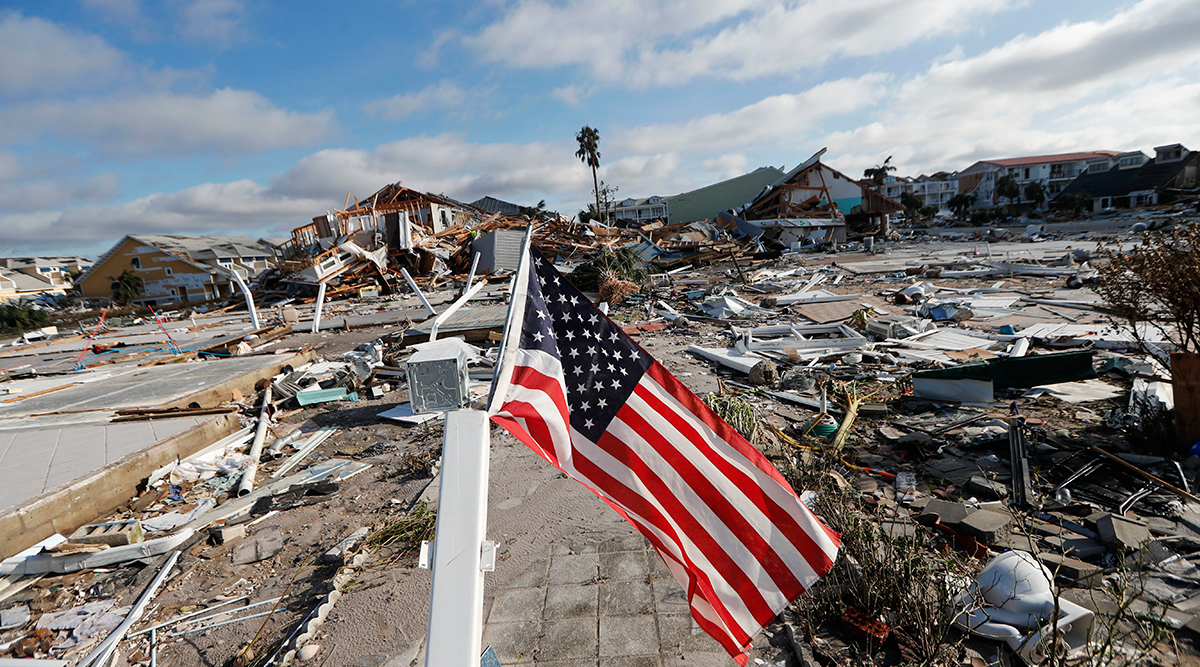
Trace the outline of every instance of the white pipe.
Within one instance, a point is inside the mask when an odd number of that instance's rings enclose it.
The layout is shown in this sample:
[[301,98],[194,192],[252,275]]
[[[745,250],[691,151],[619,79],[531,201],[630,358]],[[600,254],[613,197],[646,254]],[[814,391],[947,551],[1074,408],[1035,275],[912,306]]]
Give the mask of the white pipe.
[[474,280],[478,263],[480,258],[480,252],[475,252],[474,254],[467,281],[464,291],[469,290]]
[[489,467],[489,425],[487,412],[467,409],[446,412],[436,531],[433,546],[433,575],[426,646],[426,667],[466,667],[479,664],[483,624],[482,616],[484,581],[482,567],[482,552],[486,528]]
[[270,417],[268,413],[272,395],[272,386],[268,385],[263,391],[262,407],[254,439],[248,454],[250,459],[249,464],[239,483],[237,493],[239,497],[252,493],[258,465],[262,454],[262,447]]
[[253,329],[257,330],[261,327],[259,319],[250,290],[247,284],[236,270],[228,271],[232,274],[243,293],[252,321]]
[[432,315],[436,316],[439,314],[428,301],[416,284],[414,280],[405,268],[401,268],[401,273],[411,288],[419,298],[425,307]]
[[125,636],[131,626],[140,618],[146,607],[155,596],[159,588],[176,563],[181,552],[173,551],[164,565],[136,602],[121,624],[99,645],[78,663],[78,667],[101,666],[105,664],[119,643]]
[[326,291],[326,284],[323,282],[319,284],[317,297],[312,326],[312,333],[318,333],[319,330],[322,312]]
[[440,326],[446,322],[452,314],[464,305],[467,301],[481,290],[487,282],[481,281],[469,290],[434,320],[430,330],[429,341],[436,340]]

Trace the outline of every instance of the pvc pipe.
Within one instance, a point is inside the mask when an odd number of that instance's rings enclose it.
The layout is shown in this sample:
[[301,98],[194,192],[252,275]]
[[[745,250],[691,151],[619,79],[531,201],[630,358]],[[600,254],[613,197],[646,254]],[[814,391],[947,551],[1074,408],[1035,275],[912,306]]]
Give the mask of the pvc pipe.
[[424,306],[433,316],[437,316],[439,314],[428,301],[416,284],[414,280],[405,268],[401,268],[401,272],[410,287],[420,299]]
[[323,281],[319,286],[311,332],[314,333],[318,333],[321,319],[322,310],[326,292],[326,285]]
[[426,647],[426,667],[466,667],[479,664],[481,650],[484,577],[481,567],[487,515],[487,497],[489,470],[489,425],[487,412],[467,409],[446,412],[436,531],[433,546],[433,575]]
[[121,624],[100,644],[90,652],[87,656],[77,663],[78,667],[100,666],[105,664],[119,643],[125,636],[131,626],[140,618],[146,607],[155,596],[158,590],[176,563],[181,552],[174,551],[136,602]]
[[229,270],[235,279],[243,293],[252,321],[253,329],[257,330],[261,327],[259,319],[250,290],[247,284],[236,270]]
[[441,314],[436,317],[431,327],[429,341],[436,340],[439,328],[443,324],[448,320],[451,315],[459,309],[485,286],[486,282],[481,281],[473,287],[468,290],[448,308]]
[[469,290],[474,280],[478,263],[480,258],[480,253],[475,251],[469,272],[467,282],[463,291]]
[[273,459],[283,458],[283,448],[296,440],[302,435],[301,429],[297,428],[281,438],[277,438],[267,449],[267,454]]
[[252,492],[258,466],[262,453],[262,447],[269,420],[268,410],[271,402],[272,390],[272,385],[268,385],[263,391],[262,407],[254,439],[248,454],[250,458],[249,464],[239,483],[237,493],[240,498]]

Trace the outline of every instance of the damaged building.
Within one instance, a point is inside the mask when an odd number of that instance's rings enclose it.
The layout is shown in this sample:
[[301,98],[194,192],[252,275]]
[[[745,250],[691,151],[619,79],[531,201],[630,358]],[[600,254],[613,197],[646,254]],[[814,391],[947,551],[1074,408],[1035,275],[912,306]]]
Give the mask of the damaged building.
[[270,248],[244,237],[152,235],[126,235],[75,282],[84,297],[110,297],[113,293],[113,282],[126,271],[130,271],[142,280],[142,293],[133,299],[134,303],[149,305],[196,303],[234,295],[240,290],[238,279],[252,280],[275,266],[275,258]]

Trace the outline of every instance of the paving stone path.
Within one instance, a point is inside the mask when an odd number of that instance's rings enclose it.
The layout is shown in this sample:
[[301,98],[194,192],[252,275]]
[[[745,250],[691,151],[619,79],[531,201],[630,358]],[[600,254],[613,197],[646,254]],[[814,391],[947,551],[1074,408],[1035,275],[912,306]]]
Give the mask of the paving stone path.
[[485,625],[483,644],[494,646],[502,665],[629,667],[660,667],[666,665],[733,665],[733,661],[691,618],[684,592],[644,538],[633,536],[582,548],[579,554],[557,544],[545,558],[538,559],[495,594]]

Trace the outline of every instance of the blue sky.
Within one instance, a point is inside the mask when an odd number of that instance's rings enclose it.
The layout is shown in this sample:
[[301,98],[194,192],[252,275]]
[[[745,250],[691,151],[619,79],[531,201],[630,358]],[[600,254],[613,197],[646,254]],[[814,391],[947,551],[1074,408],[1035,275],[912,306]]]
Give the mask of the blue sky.
[[468,201],[486,195],[575,213],[591,199],[591,174],[575,156],[574,132],[587,123],[601,131],[601,177],[625,196],[672,195],[766,165],[791,168],[825,146],[827,163],[854,176],[891,155],[902,176],[965,168],[979,159],[1098,149],[1131,150],[1178,142],[1200,150],[1200,3],[1193,0],[829,0],[559,1],[282,3],[269,0],[63,0],[6,4],[0,10],[0,255],[100,254],[127,232],[284,236],[295,226],[392,181]]

